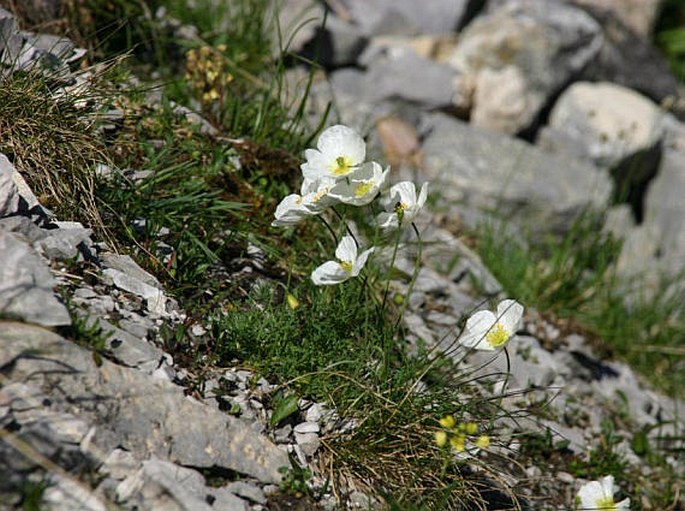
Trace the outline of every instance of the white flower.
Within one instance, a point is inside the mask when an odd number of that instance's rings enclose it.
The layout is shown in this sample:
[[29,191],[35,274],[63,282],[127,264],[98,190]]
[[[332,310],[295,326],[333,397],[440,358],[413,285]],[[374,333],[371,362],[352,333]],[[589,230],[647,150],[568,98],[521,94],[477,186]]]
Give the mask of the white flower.
[[339,179],[349,175],[363,162],[366,152],[365,142],[357,132],[352,129],[342,125],[335,125],[323,131],[317,142],[317,149],[309,149],[305,150],[306,163],[301,165],[301,169],[305,178],[316,181],[323,177]]
[[412,221],[416,216],[425,203],[427,196],[427,183],[423,184],[417,197],[416,188],[413,182],[405,181],[396,184],[392,186],[384,200],[386,207],[386,211],[378,215],[378,222],[380,227],[385,230],[397,228],[401,225],[405,225]]
[[614,500],[613,496],[616,490],[614,488],[614,480],[613,476],[606,476],[598,481],[592,481],[582,486],[579,491],[576,498],[576,510],[629,511],[630,499],[625,499],[617,503]]
[[493,351],[507,343],[516,331],[523,314],[523,306],[514,300],[504,300],[497,305],[497,315],[490,311],[479,311],[475,313],[467,320],[464,332],[460,338],[460,343],[467,347],[480,350]]
[[338,200],[329,194],[335,183],[335,180],[325,177],[318,180],[310,180],[305,178],[301,188],[301,193],[303,197],[303,202],[313,214],[318,214],[322,212],[330,206],[338,202]]
[[330,190],[329,195],[343,203],[358,206],[362,206],[370,203],[377,195],[386,178],[390,168],[383,169],[377,162],[367,162],[358,167],[358,169],[344,179],[339,180]]
[[271,225],[274,226],[288,226],[296,224],[305,217],[319,214],[331,205],[337,202],[337,199],[329,196],[329,192],[335,181],[328,179],[323,179],[318,181],[305,180],[301,188],[302,195],[295,194],[291,194],[287,196],[279,203],[274,214],[275,218]]
[[313,214],[304,202],[303,197],[297,194],[292,194],[285,197],[278,205],[274,214],[275,218],[271,225],[274,226],[287,226],[296,224],[305,217]]
[[365,264],[369,256],[374,251],[373,247],[357,255],[357,247],[353,238],[349,235],[343,237],[336,249],[335,254],[337,261],[328,261],[314,270],[311,276],[313,282],[317,285],[332,285],[340,283],[350,278],[358,275]]

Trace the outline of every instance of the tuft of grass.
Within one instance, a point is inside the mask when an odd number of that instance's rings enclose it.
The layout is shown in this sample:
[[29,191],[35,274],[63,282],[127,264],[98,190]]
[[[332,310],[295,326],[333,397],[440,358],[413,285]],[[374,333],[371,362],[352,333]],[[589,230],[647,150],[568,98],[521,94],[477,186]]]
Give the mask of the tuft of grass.
[[[453,462],[451,453],[437,447],[433,440],[439,417],[451,414],[461,421],[474,420],[487,432],[501,411],[496,404],[473,394],[469,382],[450,372],[451,363],[434,353],[424,353],[415,357],[406,356],[392,322],[378,322],[379,307],[370,294],[374,291],[361,280],[353,280],[335,288],[319,289],[304,279],[287,290],[296,296],[301,305],[293,310],[284,301],[280,287],[257,286],[240,307],[236,304],[211,319],[211,344],[206,351],[216,357],[212,363],[222,365],[239,361],[298,395],[329,403],[343,422],[355,425],[349,430],[323,437],[323,452],[320,463],[338,490],[348,488],[350,483],[395,506],[419,505],[429,509],[486,509],[487,499],[472,476],[468,463],[482,464],[476,457],[463,464]],[[491,470],[483,463],[485,474]]]
[[60,218],[66,220],[80,220],[97,230],[109,241],[95,199],[95,165],[109,161],[104,139],[99,134],[99,111],[108,105],[113,95],[112,90],[120,77],[118,67],[121,61],[115,60],[84,70],[80,84],[68,87],[63,86],[48,74],[17,72],[0,78],[0,151],[9,158],[25,178],[41,204],[51,210]]
[[586,213],[578,218],[567,233],[560,239],[552,237],[536,242],[529,238],[516,238],[501,229],[485,226],[476,233],[478,250],[484,262],[510,295],[518,297],[522,302],[560,318],[567,318],[590,338],[619,355],[664,391],[676,396],[685,396],[685,382],[677,376],[685,365],[685,311],[678,296],[673,293],[656,293],[653,299],[636,299],[627,305],[625,298],[628,285],[640,287],[640,281],[626,283],[615,274],[615,263],[620,252],[621,243],[601,231],[597,215]]

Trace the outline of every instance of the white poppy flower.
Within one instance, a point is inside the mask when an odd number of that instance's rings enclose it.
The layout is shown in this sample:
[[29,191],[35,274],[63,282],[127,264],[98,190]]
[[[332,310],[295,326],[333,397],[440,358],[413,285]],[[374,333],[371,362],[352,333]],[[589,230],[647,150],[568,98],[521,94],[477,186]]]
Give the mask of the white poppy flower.
[[335,180],[325,177],[318,180],[310,180],[305,178],[301,188],[301,192],[304,203],[313,214],[317,214],[322,212],[329,207],[337,203],[338,199],[331,196],[330,192],[335,184]]
[[305,149],[305,163],[300,166],[305,178],[316,181],[323,177],[339,179],[349,175],[363,162],[366,152],[365,142],[357,132],[350,128],[342,125],[335,125],[323,131],[317,142],[317,149]]
[[311,277],[315,285],[332,285],[340,283],[350,278],[358,275],[365,264],[369,256],[374,251],[373,247],[359,254],[354,239],[349,235],[343,237],[336,249],[335,254],[337,261],[328,261],[314,270]]
[[467,320],[464,332],[459,340],[464,346],[478,350],[493,351],[505,345],[515,333],[523,314],[523,306],[514,300],[508,299],[499,303],[497,307],[497,315],[490,311],[479,311],[475,313]]
[[606,476],[598,481],[592,481],[582,486],[579,491],[576,498],[576,510],[617,511],[629,511],[630,499],[625,499],[620,502],[616,503],[613,497],[616,490],[614,488],[614,480],[613,476]]
[[343,203],[358,206],[362,206],[368,204],[376,197],[379,192],[380,188],[384,183],[390,168],[383,169],[377,162],[367,162],[358,167],[358,169],[344,179],[339,180],[330,190],[329,195]]
[[275,218],[271,225],[274,226],[290,226],[296,224],[305,217],[319,214],[332,205],[338,202],[335,198],[329,196],[329,192],[333,186],[335,182],[329,179],[323,179],[319,181],[313,181],[305,180],[302,186],[301,191],[302,195],[292,194],[287,196],[279,203],[274,214]]
[[292,194],[287,196],[279,203],[274,214],[275,218],[271,225],[274,226],[287,226],[294,225],[304,218],[313,214],[306,204],[302,196],[296,194]]
[[427,183],[423,184],[417,197],[416,188],[413,182],[406,181],[395,184],[391,187],[383,202],[386,206],[386,212],[380,213],[377,218],[380,227],[385,230],[397,228],[401,225],[406,225],[412,221],[417,215],[425,203],[427,196]]

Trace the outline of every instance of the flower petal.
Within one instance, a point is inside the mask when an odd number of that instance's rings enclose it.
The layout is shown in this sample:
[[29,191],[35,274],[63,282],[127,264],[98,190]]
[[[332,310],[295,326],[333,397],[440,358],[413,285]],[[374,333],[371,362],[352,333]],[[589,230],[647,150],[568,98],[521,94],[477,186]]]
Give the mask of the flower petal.
[[385,231],[398,228],[399,226],[399,222],[397,214],[393,213],[383,212],[377,216],[377,221],[379,228]]
[[346,234],[341,240],[335,252],[336,258],[340,261],[346,261],[350,263],[354,263],[357,259],[357,245],[352,236]]
[[518,328],[521,319],[523,315],[524,308],[521,304],[511,299],[500,301],[497,308],[497,313],[498,321],[503,325],[507,332],[513,335]]
[[354,165],[358,165],[364,160],[366,147],[365,142],[355,130],[343,125],[334,125],[321,133],[317,142],[318,149],[325,155],[333,155],[333,160],[337,157],[343,155],[351,159]]
[[416,204],[418,208],[419,209],[423,207],[427,199],[428,187],[428,183],[424,182],[419,193],[419,195],[416,201]]
[[369,256],[374,252],[375,248],[371,247],[360,254],[354,263],[353,268],[351,272],[351,276],[357,276],[366,263]]
[[318,267],[312,272],[311,279],[315,285],[333,285],[341,283],[348,279],[350,276],[337,261],[327,261]]
[[486,351],[494,351],[495,348],[487,342],[486,337],[489,331],[496,324],[496,316],[490,311],[485,310],[476,312],[467,320],[464,331],[460,337],[459,342],[466,347]]
[[579,490],[577,495],[580,500],[581,509],[591,509],[596,507],[596,502],[604,496],[602,485],[597,481],[591,481],[591,482],[584,484]]
[[287,226],[296,224],[305,217],[312,214],[305,205],[302,197],[297,194],[290,194],[283,199],[278,205],[274,214],[275,218],[271,225],[274,226]]

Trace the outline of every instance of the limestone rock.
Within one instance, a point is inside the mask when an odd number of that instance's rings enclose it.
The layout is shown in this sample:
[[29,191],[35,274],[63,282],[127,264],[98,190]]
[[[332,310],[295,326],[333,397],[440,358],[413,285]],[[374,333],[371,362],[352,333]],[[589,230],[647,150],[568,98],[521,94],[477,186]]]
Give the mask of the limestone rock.
[[558,156],[516,139],[471,127],[465,123],[440,114],[427,116],[427,135],[422,148],[427,178],[435,182],[434,186],[441,189],[446,203],[461,203],[473,208],[488,209],[512,219],[525,219],[534,229],[563,230],[574,216],[587,207],[603,208],[611,194],[611,183],[608,175],[589,164]]
[[93,230],[84,228],[79,222],[59,222],[54,224],[58,229],[48,229],[44,230],[44,237],[35,244],[36,248],[48,259],[61,261],[76,258],[81,254],[81,248],[85,253],[93,255],[93,243],[90,238]]
[[413,35],[420,33],[427,34],[448,34],[456,31],[470,11],[472,0],[433,0],[429,2],[418,2],[414,0],[344,0],[351,18],[368,35],[394,34]]
[[681,271],[685,268],[685,232],[682,227],[685,220],[685,203],[683,199],[685,195],[685,153],[666,149],[662,157],[658,172],[648,188],[645,200],[645,209],[643,225],[654,230],[658,238],[661,263],[666,271],[671,274]]
[[343,20],[335,16],[328,16],[325,26],[318,27],[312,37],[303,47],[301,52],[305,57],[316,61],[325,67],[336,67],[354,64],[368,43],[368,37],[361,30],[359,26]]
[[102,256],[103,264],[106,267],[103,273],[111,278],[115,286],[141,297],[146,300],[148,309],[151,312],[162,316],[166,311],[166,296],[159,282],[154,277],[137,265],[130,256],[124,256],[113,254],[107,254]]
[[576,82],[563,93],[555,104],[550,116],[549,125],[551,129],[561,132],[579,145],[582,152],[599,165],[610,167],[615,167],[623,160],[641,152],[650,150],[660,141],[662,134],[661,120],[663,115],[659,107],[650,100],[636,92],[621,86],[605,82],[598,83]]
[[249,475],[265,482],[280,482],[279,467],[289,466],[286,454],[264,438],[256,434],[247,423],[185,397],[182,388],[162,379],[156,379],[134,369],[125,368],[102,359],[98,365],[89,351],[50,332],[20,323],[4,322],[0,331],[0,364],[9,380],[20,382],[29,379],[51,399],[49,406],[56,411],[76,414],[95,425],[97,432],[93,441],[101,452],[109,452],[118,447],[128,450],[141,460],[153,455],[187,466],[211,468],[218,467]]
[[0,154],[0,217],[4,217],[12,215],[19,211],[20,197],[17,187],[12,177],[12,173],[3,162],[8,163],[6,157]]
[[318,2],[314,0],[271,0],[266,16],[267,20],[273,19],[273,11],[278,14],[278,22],[282,36],[281,41],[274,41],[274,54],[278,54],[281,50],[285,50],[296,53],[301,52],[307,43],[314,38],[324,19],[324,7]]
[[[464,74],[475,77],[476,88],[472,116],[478,126],[504,130],[508,133],[517,133],[533,126],[542,110],[559,90],[582,70],[599,52],[602,42],[601,28],[595,20],[581,9],[555,1],[539,0],[505,2],[492,8],[484,15],[478,17],[465,28],[453,53],[448,60],[453,67]],[[516,95],[514,108],[509,104]],[[479,73],[488,73],[481,78]],[[504,83],[505,91],[500,90]],[[511,83],[501,82],[505,79]]]
[[52,326],[69,325],[71,321],[69,313],[61,301],[54,295],[53,288],[55,282],[49,270],[29,245],[8,232],[0,231],[0,316],[10,317],[45,326]]
[[607,12],[611,14],[621,21],[635,33],[646,39],[650,39],[652,35],[652,30],[665,0],[574,0],[576,4],[584,7]]
[[454,81],[457,73],[448,66],[421,56],[409,49],[400,49],[399,51],[389,52],[370,62],[367,71],[360,76],[360,80],[355,87],[363,100],[369,103],[377,103],[387,99],[402,100],[419,104],[429,108],[448,107],[452,104],[455,93]]
[[137,472],[132,474],[118,485],[116,491],[117,500],[135,509],[154,511],[210,511],[214,510],[229,511],[246,511],[247,503],[230,492],[207,487],[203,476],[197,471],[177,465],[154,457],[143,462],[142,466]]
[[47,485],[41,501],[42,509],[46,509],[52,511],[72,511],[77,509],[80,511],[107,511],[108,507],[101,499],[94,495],[92,490],[84,483],[80,483],[75,479],[68,478],[64,476],[52,473],[46,480]]
[[593,15],[602,27],[602,35],[601,46],[594,59],[587,63],[578,79],[590,81],[607,81],[633,89],[660,103],[667,98],[680,98],[679,85],[664,56],[649,40],[632,32],[613,16],[607,16],[594,10]]
[[39,203],[21,175],[4,154],[0,153],[0,218],[3,217],[16,214],[22,214],[30,211],[37,206],[40,207]]

